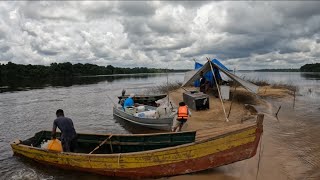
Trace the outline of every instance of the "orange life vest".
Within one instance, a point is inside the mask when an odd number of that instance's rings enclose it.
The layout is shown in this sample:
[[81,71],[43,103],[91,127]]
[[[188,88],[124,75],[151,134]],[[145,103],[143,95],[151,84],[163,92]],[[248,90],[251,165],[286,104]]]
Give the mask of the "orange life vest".
[[186,106],[180,106],[178,109],[178,111],[177,115],[178,113],[178,118],[176,119],[187,119],[188,117],[188,107]]

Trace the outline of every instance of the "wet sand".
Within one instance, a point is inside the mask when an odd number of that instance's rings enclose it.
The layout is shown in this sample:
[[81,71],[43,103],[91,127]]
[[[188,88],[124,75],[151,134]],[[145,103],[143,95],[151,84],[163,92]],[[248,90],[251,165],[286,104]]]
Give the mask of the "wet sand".
[[[210,95],[209,102],[210,106],[210,110],[206,110],[196,111],[191,109],[192,114],[189,118],[187,124],[183,128],[183,130],[196,130],[206,128],[217,128],[231,125],[240,123],[245,120],[251,118],[250,113],[245,107],[244,103],[233,102],[232,107],[229,118],[228,117],[229,122],[227,122],[226,118],[223,112],[222,106],[220,100],[212,95]],[[171,92],[170,94],[170,99],[176,107],[182,100],[182,94],[184,91],[183,89],[179,89]],[[228,114],[231,105],[231,101],[224,101],[224,103],[226,114]]]
[[[210,110],[204,111],[192,111],[192,116],[188,121],[188,126],[183,129],[188,130],[209,127],[222,127],[237,123],[241,123],[244,117],[250,116],[250,114],[243,104],[253,104],[259,113],[265,113],[264,124],[264,132],[256,154],[253,158],[238,162],[228,165],[195,173],[172,177],[168,178],[173,180],[188,179],[203,179],[232,180],[270,179],[284,180],[289,179],[320,179],[320,174],[317,170],[320,164],[319,158],[307,160],[320,154],[319,152],[310,149],[310,144],[305,143],[306,147],[309,151],[314,151],[315,155],[309,157],[306,150],[301,150],[301,147],[296,146],[292,147],[292,141],[301,141],[300,137],[292,136],[292,134],[296,134],[296,128],[301,126],[301,124],[297,124],[293,121],[294,117],[292,110],[293,99],[292,92],[283,88],[273,88],[268,86],[260,88],[259,95],[260,98],[258,98],[240,88],[238,89],[233,104],[228,124],[225,120],[221,104],[219,99],[210,95]],[[182,94],[183,90],[177,90],[170,94],[170,99],[176,103],[182,100]],[[229,101],[224,101],[227,113],[232,102]],[[282,106],[277,119],[274,114],[278,109],[280,101]],[[210,119],[207,117],[213,117]]]

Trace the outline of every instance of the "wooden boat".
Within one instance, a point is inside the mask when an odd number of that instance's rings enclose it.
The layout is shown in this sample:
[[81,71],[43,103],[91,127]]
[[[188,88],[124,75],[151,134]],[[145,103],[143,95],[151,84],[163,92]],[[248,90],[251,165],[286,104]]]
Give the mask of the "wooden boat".
[[[155,101],[156,101],[160,99],[164,98],[168,95],[164,94],[157,94],[155,95],[135,95],[133,98],[134,102],[136,103],[148,105],[155,105]],[[118,96],[119,102],[123,99],[129,98],[127,97],[130,95],[125,95],[123,96]]]
[[[136,125],[142,126],[148,128],[161,130],[165,130],[167,131],[171,130],[175,114],[168,114],[168,116],[161,117],[157,119],[158,118],[151,118],[137,117],[135,116],[131,113],[124,111],[122,107],[114,106],[113,109],[113,113],[114,117],[117,117],[128,122],[132,123]],[[145,106],[145,110],[156,110],[156,107],[150,106]]]
[[[199,171],[224,165],[250,158],[255,155],[263,129],[263,115],[258,115],[256,121],[246,121],[243,123],[230,126],[219,129],[214,129],[198,130],[195,137],[195,132],[177,133],[172,133],[132,135],[111,135],[79,134],[78,143],[78,147],[81,148],[77,153],[55,152],[42,149],[37,147],[42,140],[50,138],[50,131],[45,131],[39,132],[33,137],[24,141],[15,140],[11,145],[14,154],[23,156],[45,164],[49,164],[58,167],[96,173],[111,176],[135,178],[150,177],[159,177],[183,174]],[[110,139],[93,154],[88,154],[91,150],[106,139]]]

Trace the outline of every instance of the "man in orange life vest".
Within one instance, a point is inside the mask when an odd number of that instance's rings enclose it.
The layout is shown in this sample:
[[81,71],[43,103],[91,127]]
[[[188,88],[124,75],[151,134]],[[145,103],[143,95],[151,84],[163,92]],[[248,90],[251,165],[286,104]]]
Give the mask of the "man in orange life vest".
[[177,119],[175,124],[177,124],[172,128],[172,132],[176,132],[177,128],[179,133],[180,132],[184,124],[187,121],[188,117],[191,117],[191,113],[188,108],[186,104],[184,102],[180,102],[179,105],[179,107],[177,113]]

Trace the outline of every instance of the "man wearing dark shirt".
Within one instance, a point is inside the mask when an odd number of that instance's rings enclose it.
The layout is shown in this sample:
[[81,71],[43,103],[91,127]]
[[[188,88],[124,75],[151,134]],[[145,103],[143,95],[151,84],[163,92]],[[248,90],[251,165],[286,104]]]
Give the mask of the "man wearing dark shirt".
[[60,130],[61,132],[61,141],[64,153],[65,152],[74,152],[74,150],[76,143],[77,139],[75,138],[77,137],[72,120],[70,118],[64,117],[64,113],[62,109],[58,109],[56,112],[56,114],[57,118],[54,120],[53,124],[52,135],[52,139],[55,139],[56,137],[56,130],[57,126]]

